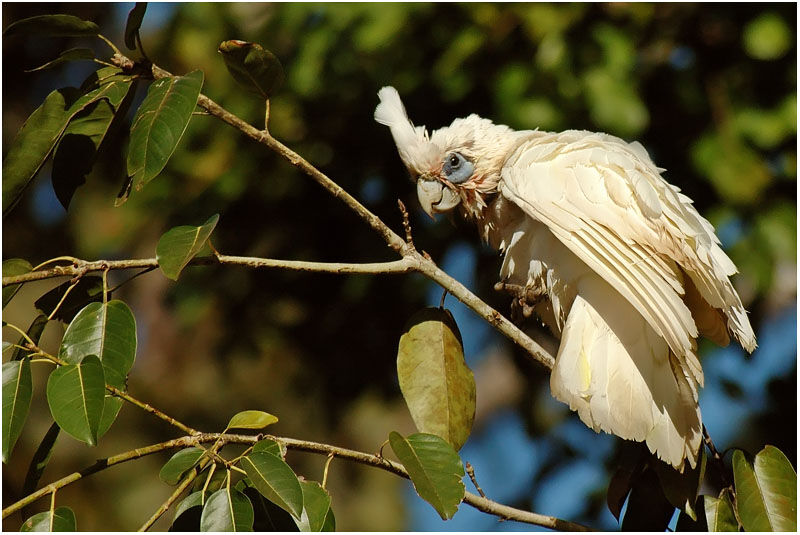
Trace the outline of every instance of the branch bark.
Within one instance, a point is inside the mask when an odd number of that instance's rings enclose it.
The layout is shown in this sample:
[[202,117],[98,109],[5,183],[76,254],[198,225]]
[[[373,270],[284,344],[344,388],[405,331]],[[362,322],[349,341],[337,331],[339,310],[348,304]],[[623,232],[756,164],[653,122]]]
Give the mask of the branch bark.
[[[322,272],[338,274],[363,274],[406,273],[418,270],[410,257],[393,261],[370,263],[347,263],[317,262],[220,255],[206,257],[198,257],[191,260],[188,265],[236,265],[257,268],[269,268],[311,272]],[[11,285],[65,276],[80,277],[91,272],[110,270],[159,268],[156,257],[147,259],[130,259],[110,261],[106,260],[86,261],[77,259],[69,265],[57,266],[44,270],[38,270],[19,275],[3,277],[2,287]]]
[[[266,434],[256,435],[245,435],[218,433],[200,433],[132,450],[104,459],[99,460],[90,466],[56,481],[2,510],[2,519],[24,507],[82,478],[118,464],[136,459],[159,452],[211,443],[217,444],[221,447],[226,444],[240,444],[251,445],[264,438],[268,438],[284,445],[289,449],[317,454],[328,455],[332,454],[340,458],[381,469],[407,479],[408,474],[402,465],[377,455],[315,442]],[[481,511],[501,518],[563,531],[594,531],[590,528],[578,523],[517,509],[471,493],[466,492],[463,502]]]
[[[382,269],[380,273],[418,271],[436,282],[511,340],[525,349],[529,356],[549,369],[554,367],[554,358],[550,353],[497,311],[489,306],[456,280],[445,273],[431,260],[417,251],[410,240],[405,240],[340,186],[300,156],[272,136],[267,129],[260,130],[228,111],[205,95],[200,93],[197,104],[210,114],[228,124],[253,140],[275,152],[314,180],[335,197],[343,202],[377,233],[383,238],[387,245],[402,258],[398,263],[386,263],[376,266]],[[111,269],[112,263],[99,261],[96,267],[93,262],[82,265],[61,266],[42,272],[34,272],[20,276],[3,278],[3,286],[62,275],[76,276],[81,270]],[[319,264],[290,261],[274,261],[283,263],[269,266],[243,263],[255,267],[277,267],[310,271],[322,271],[338,273],[374,273],[371,269],[376,265],[365,265],[339,264],[340,268],[322,269]],[[121,53],[115,53],[110,62],[133,75],[141,67]],[[171,77],[171,73],[149,62],[147,75],[155,79]],[[151,259],[123,261],[132,263],[126,267],[152,267]],[[198,264],[209,260],[195,259]]]

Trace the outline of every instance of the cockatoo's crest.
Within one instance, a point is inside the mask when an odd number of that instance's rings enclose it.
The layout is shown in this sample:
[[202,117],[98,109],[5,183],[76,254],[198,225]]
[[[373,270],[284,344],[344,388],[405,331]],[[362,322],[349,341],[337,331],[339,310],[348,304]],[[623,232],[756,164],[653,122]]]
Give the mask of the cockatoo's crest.
[[389,127],[397,147],[400,156],[407,168],[416,174],[421,173],[437,164],[437,152],[435,147],[430,144],[428,133],[424,126],[415,127],[408,117],[397,90],[393,87],[382,87],[378,93],[380,101],[374,112],[374,117],[377,122]]

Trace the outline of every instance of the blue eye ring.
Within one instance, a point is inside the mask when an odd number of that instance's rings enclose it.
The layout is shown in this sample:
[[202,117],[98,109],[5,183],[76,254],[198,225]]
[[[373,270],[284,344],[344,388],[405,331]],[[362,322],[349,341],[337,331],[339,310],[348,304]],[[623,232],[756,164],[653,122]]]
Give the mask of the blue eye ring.
[[472,176],[474,169],[474,165],[461,154],[457,152],[451,152],[446,157],[442,169],[445,176],[451,183],[458,184],[465,182]]

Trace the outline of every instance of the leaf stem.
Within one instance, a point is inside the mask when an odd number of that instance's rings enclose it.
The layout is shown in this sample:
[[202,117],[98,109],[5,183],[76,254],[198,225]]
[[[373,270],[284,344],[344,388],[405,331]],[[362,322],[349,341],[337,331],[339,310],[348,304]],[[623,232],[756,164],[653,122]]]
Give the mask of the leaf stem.
[[81,277],[75,277],[70,285],[64,293],[63,295],[48,317],[48,321],[52,320],[55,315],[69,294],[77,285]]
[[76,258],[71,256],[61,256],[59,257],[53,258],[45,261],[33,268],[31,271],[37,271],[41,269],[48,264],[60,261],[67,261],[73,263],[80,261]]
[[329,470],[329,468],[335,456],[335,453],[330,453],[327,458],[324,468],[322,481],[321,485],[324,490],[326,487]]
[[49,530],[47,531],[54,532],[54,517],[55,505],[56,491],[52,491],[51,496],[49,514]]
[[23,348],[27,350],[36,351],[33,349],[36,345],[27,333],[20,328],[15,325],[10,323],[6,323],[5,327],[8,327],[22,335],[25,339],[30,345],[32,347]]
[[120,51],[114,44],[114,43],[107,38],[101,34],[97,34],[97,38],[98,37],[102,40],[111,48],[115,55],[123,56],[122,55]]

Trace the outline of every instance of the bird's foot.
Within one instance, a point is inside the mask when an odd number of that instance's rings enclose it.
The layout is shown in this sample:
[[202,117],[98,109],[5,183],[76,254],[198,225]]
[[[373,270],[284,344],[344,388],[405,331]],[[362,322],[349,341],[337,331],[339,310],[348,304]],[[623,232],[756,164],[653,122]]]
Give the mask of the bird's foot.
[[494,290],[509,293],[513,297],[511,314],[514,321],[530,318],[534,313],[534,306],[546,293],[544,285],[531,282],[525,285],[521,285],[509,283],[504,280],[495,283]]

